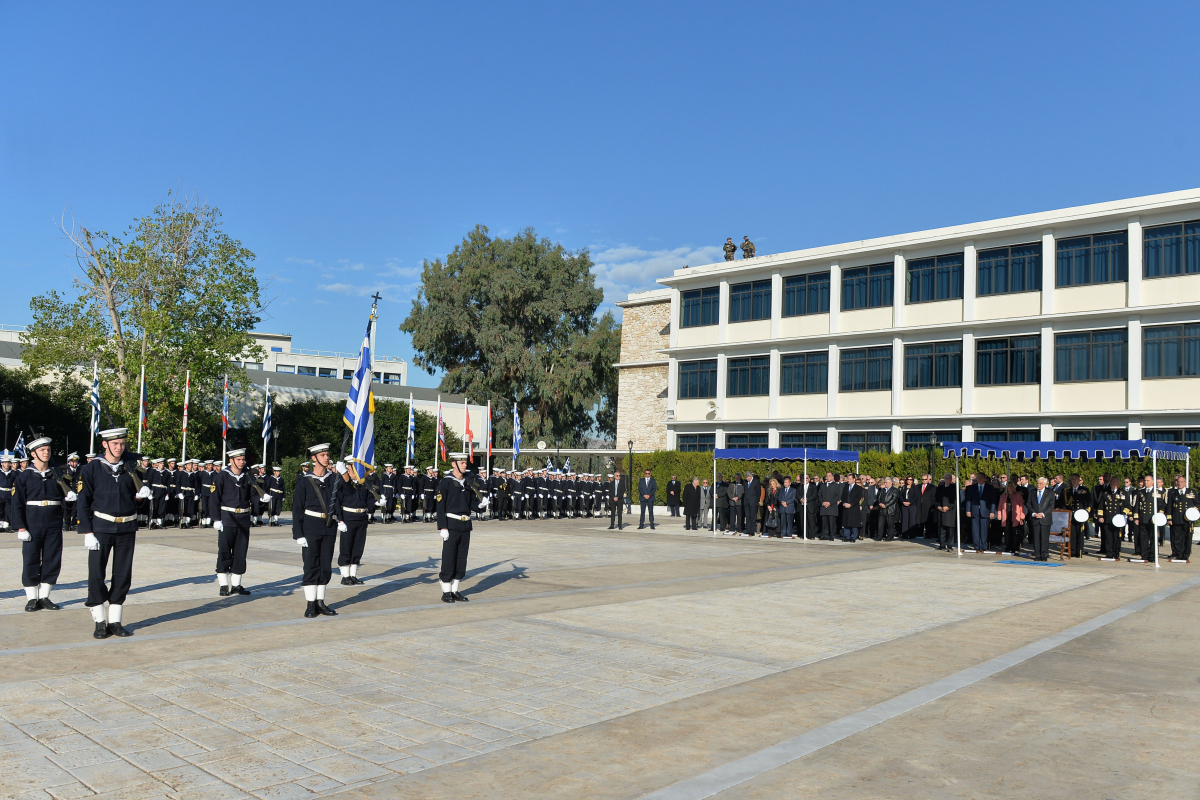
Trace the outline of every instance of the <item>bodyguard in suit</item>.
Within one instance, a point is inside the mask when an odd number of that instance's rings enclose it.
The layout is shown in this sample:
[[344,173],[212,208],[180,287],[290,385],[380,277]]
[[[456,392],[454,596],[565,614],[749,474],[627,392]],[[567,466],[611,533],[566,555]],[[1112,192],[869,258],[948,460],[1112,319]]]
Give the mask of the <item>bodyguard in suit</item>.
[[955,528],[958,511],[958,492],[951,473],[945,473],[942,481],[937,487],[934,494],[934,509],[933,513],[936,518],[938,529],[939,550],[950,551],[950,542],[955,536]]
[[746,490],[744,479],[739,476],[728,486],[729,508],[729,528],[735,534],[743,528],[743,498]]
[[859,529],[863,526],[865,511],[864,513],[865,493],[863,487],[857,484],[857,475],[850,474],[848,483],[844,486],[841,499],[841,514],[842,536],[845,541],[854,542],[858,539]]
[[818,492],[819,502],[820,536],[822,540],[833,541],[839,530],[839,518],[841,511],[843,485],[837,482],[833,473],[827,473],[824,482]]
[[724,478],[723,474],[718,474],[714,488],[715,528],[723,533],[728,529],[729,503],[728,489],[730,485]]
[[655,529],[654,516],[654,505],[656,497],[657,485],[649,469],[646,469],[638,484],[638,493],[640,505],[640,519],[638,529],[644,529],[648,510],[651,531]]
[[750,536],[759,531],[759,510],[765,494],[760,480],[751,472],[747,472],[745,476],[746,482],[745,490],[742,500],[743,507],[742,514],[743,532]]
[[1049,487],[1047,479],[1039,476],[1035,490],[1030,492],[1029,505],[1029,515],[1032,534],[1033,553],[1035,560],[1044,562],[1048,560],[1050,531],[1057,499],[1056,495]]
[[876,498],[877,511],[875,540],[891,541],[894,539],[899,511],[899,490],[894,487],[890,478],[885,478]]
[[666,487],[667,495],[667,503],[670,516],[679,516],[679,511],[682,500],[682,494],[683,487],[680,481],[677,480],[677,476],[672,475]]
[[995,517],[998,498],[995,488],[988,483],[988,476],[983,473],[977,473],[975,482],[966,489],[964,500],[966,517],[969,517],[974,548],[978,552],[985,552],[988,548],[988,535],[991,522]]
[[610,522],[609,531],[615,527],[618,531],[622,529],[622,514],[624,507],[624,497],[628,490],[626,479],[619,467],[607,483],[606,499],[609,504],[610,514]]

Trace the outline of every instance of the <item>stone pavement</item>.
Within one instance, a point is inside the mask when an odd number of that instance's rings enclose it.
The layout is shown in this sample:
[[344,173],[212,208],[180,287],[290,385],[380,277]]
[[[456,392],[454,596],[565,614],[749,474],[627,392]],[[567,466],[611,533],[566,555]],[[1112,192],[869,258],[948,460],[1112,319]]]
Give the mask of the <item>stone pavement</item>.
[[[211,531],[157,532],[140,536],[127,622],[134,638],[94,642],[81,599],[82,549],[69,547],[59,597],[64,611],[25,614],[19,585],[0,594],[0,752],[0,796],[27,798],[305,798],[337,793],[378,797],[640,797],[1192,578],[1191,564],[1154,569],[1086,562],[1045,568],[939,554],[920,543],[825,544],[685,534],[676,520],[663,520],[657,532],[610,532],[589,520],[477,524],[466,591],[474,602],[449,606],[437,602],[436,572],[440,541],[430,525],[372,526],[359,587],[329,587],[337,619],[300,620],[299,555],[285,530],[254,529],[246,600],[216,598]],[[1071,796],[1062,773],[1113,774],[1113,797],[1133,797],[1152,786],[1177,792],[1200,787],[1199,772],[1180,762],[1200,734],[1195,685],[1177,692],[1179,671],[1194,671],[1197,587],[1047,654],[1069,665],[1039,673],[1032,660],[974,686],[735,787],[720,796]],[[1096,736],[1147,742],[1135,755],[1108,759],[1091,744]],[[996,758],[1024,760],[1046,774],[1005,778]],[[1095,684],[1135,695],[1097,711]],[[0,546],[0,565],[19,578],[19,550]],[[1144,614],[1166,638],[1129,635]],[[1063,759],[1029,758],[1022,748],[1063,750]],[[1165,785],[1158,771],[1169,762],[1175,771]],[[883,736],[883,750],[862,749]]]

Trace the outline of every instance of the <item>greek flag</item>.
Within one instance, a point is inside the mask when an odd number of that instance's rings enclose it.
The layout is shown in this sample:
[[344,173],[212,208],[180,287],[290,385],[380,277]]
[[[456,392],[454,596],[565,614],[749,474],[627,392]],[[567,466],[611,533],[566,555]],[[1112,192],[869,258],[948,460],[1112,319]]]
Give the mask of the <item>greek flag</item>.
[[94,374],[92,387],[90,396],[91,414],[90,432],[92,437],[95,437],[99,429],[101,409],[98,379],[98,368],[96,362],[94,362]]
[[408,418],[408,432],[406,458],[406,467],[415,461],[415,440],[416,436],[415,427],[415,417],[412,394],[410,393],[409,411]]
[[372,365],[370,347],[371,330],[374,320],[374,311],[369,319],[365,336],[361,346],[359,363],[352,376],[349,396],[344,414],[344,421],[352,433],[352,452],[345,460],[354,480],[361,480],[374,466],[374,403],[372,385]]
[[264,442],[272,437],[273,431],[272,410],[271,397],[269,391],[269,380],[268,378],[264,411],[262,435]]
[[14,455],[20,459],[26,459],[28,458],[22,430],[19,434],[18,439],[14,445]]
[[551,457],[547,456],[546,466],[545,469],[549,472],[553,472],[554,468],[553,463]]
[[515,469],[516,458],[519,456],[522,441],[521,424],[517,406],[514,402],[513,413],[513,461]]
[[570,457],[568,457],[563,468],[563,473],[570,473]]

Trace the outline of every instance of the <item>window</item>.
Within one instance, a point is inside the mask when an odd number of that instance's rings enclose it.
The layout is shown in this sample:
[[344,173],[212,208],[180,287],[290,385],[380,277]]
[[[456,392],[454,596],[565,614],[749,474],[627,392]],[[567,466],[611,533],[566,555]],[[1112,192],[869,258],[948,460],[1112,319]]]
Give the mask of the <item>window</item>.
[[783,433],[780,439],[780,446],[786,448],[818,448],[822,449],[826,448],[827,440],[827,433]]
[[1039,431],[1035,430],[1017,430],[1013,431],[993,430],[976,431],[975,440],[981,442],[1031,442],[1039,440]]
[[682,399],[687,398],[716,398],[717,368],[717,360],[707,360],[706,361],[684,362],[679,362],[679,374],[678,397]]
[[282,373],[295,374],[295,365],[277,364],[276,369],[276,373]]
[[889,307],[893,305],[893,264],[881,264],[848,270],[843,271],[842,284],[842,310],[851,310],[882,307]]
[[333,368],[319,368],[318,373],[319,377],[326,378],[337,378],[337,370]]
[[342,378],[348,380],[353,378],[354,371],[349,369],[344,369],[342,374]]
[[892,348],[889,346],[841,351],[840,359],[840,392],[860,391],[891,390],[892,381]]
[[907,265],[907,302],[911,304],[941,300],[963,298],[963,254],[948,255],[909,261]]
[[867,433],[839,433],[839,449],[848,450],[856,450],[860,452],[891,452],[891,435],[887,432],[869,432]]
[[1167,378],[1200,375],[1200,323],[1176,326],[1148,327],[1143,329],[1143,378]]
[[712,452],[715,447],[715,434],[680,434],[676,436],[677,450],[681,452]]
[[1059,240],[1057,246],[1056,284],[1059,288],[1065,287],[1115,282],[1127,281],[1127,235],[1125,231]]
[[250,370],[262,370],[264,365],[260,362],[244,362],[244,368]]
[[717,287],[682,292],[681,296],[682,306],[680,327],[693,327],[715,325],[719,323],[719,297],[720,291]]
[[991,249],[979,252],[977,258],[977,296],[1038,291],[1042,289],[1042,270],[1041,243]]
[[278,346],[272,346],[269,351],[274,352],[281,353],[283,352],[283,348]]
[[768,445],[768,438],[766,433],[752,434],[726,434],[726,448],[736,449],[766,448]]
[[1128,437],[1125,429],[1096,429],[1094,430],[1082,430],[1056,431],[1056,440],[1062,442],[1079,442],[1124,440]]
[[1116,330],[1092,331],[1055,335],[1055,383],[1084,381],[1125,380],[1127,375],[1127,332],[1124,328]]
[[784,279],[783,284],[784,295],[782,316],[786,317],[824,313],[828,313],[830,297],[830,272],[793,276]]
[[765,356],[739,359],[728,359],[728,366],[727,396],[756,396],[769,394],[770,357]]
[[1200,429],[1184,430],[1174,429],[1176,430],[1143,430],[1144,439],[1166,443],[1185,444],[1193,447],[1200,446]]
[[[904,432],[904,452],[919,450],[929,450],[932,446],[929,440],[931,432]],[[961,430],[943,431],[932,432],[939,442],[957,442],[961,440]]]
[[304,376],[316,376],[316,367],[308,366],[298,366],[296,369],[296,374]]
[[1146,228],[1143,233],[1144,245],[1143,275],[1147,278],[1162,277],[1175,275],[1200,273],[1200,222],[1189,222],[1180,224]]
[[791,354],[784,355],[781,360],[780,394],[826,393],[828,389],[828,351]]
[[1023,384],[1035,384],[1040,382],[1040,336],[1027,336],[988,340],[980,340],[977,344],[976,386]]
[[383,383],[390,385],[401,385],[401,377],[399,373],[383,373]]
[[911,389],[937,387],[960,387],[962,383],[962,341],[953,341],[918,345],[906,345],[905,350],[905,379],[904,388]]
[[734,322],[769,319],[771,315],[771,280],[764,280],[730,286],[730,299],[729,322]]

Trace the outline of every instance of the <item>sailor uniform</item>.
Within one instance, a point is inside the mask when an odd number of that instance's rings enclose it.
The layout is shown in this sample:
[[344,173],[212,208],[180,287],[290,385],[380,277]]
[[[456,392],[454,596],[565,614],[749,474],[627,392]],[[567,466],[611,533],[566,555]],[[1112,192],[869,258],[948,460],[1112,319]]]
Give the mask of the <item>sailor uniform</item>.
[[423,513],[423,521],[426,522],[434,521],[436,513],[436,497],[438,485],[438,478],[433,475],[427,474],[421,478],[420,488],[422,493]]
[[330,469],[320,478],[310,473],[297,481],[295,486],[292,506],[293,526],[293,539],[306,539],[307,546],[302,548],[304,571],[302,582],[304,586],[325,586],[330,582],[332,575],[332,559],[336,542],[337,522],[340,518],[336,504],[334,488],[340,478]]
[[43,472],[31,466],[15,476],[10,522],[13,529],[28,531],[30,539],[22,542],[23,569],[22,583],[32,607],[26,609],[32,611],[40,607],[37,601],[48,597],[50,589],[56,584],[61,570],[64,520],[64,504],[69,493],[74,499],[74,494],[58,470],[52,467]]
[[[96,638],[103,638],[107,635],[129,635],[121,625],[121,610],[130,588],[137,527],[137,495],[142,489],[141,481],[134,472],[138,459],[133,454],[125,453],[115,465],[102,456],[90,461],[81,470],[81,488],[78,495],[79,534],[93,534],[99,546],[89,551],[88,596],[85,605],[91,609],[97,625]],[[107,585],[105,580],[110,560],[112,564],[111,582]],[[107,632],[101,627],[106,617],[108,622]]]
[[[9,512],[12,502],[16,472],[11,469],[0,469],[0,531],[10,529],[9,520]],[[5,466],[10,463],[5,459]]]
[[241,576],[245,574],[251,516],[251,501],[255,492],[252,484],[253,478],[244,470],[236,476],[228,466],[213,475],[211,487],[211,507],[221,522],[221,528],[218,534],[218,551],[215,568],[220,583],[224,588],[226,575],[238,576],[238,581],[232,585],[240,587]]
[[374,502],[370,489],[365,481],[347,480],[343,477],[338,479],[335,491],[335,503],[340,512],[340,518],[347,528],[341,534],[338,561],[343,577],[343,583],[353,583],[357,577],[357,568],[360,564],[365,545],[368,521],[372,513]]
[[283,481],[280,475],[273,474],[267,478],[265,484],[269,497],[269,525],[274,526],[279,526],[278,518],[282,510],[282,506],[285,492]]
[[[472,527],[471,512],[481,508],[473,489],[467,486],[464,481],[451,475],[442,479],[438,486],[435,500],[438,530],[450,533],[443,543],[441,566],[439,576],[444,594],[458,592],[458,582],[465,579]],[[475,476],[467,475],[465,481],[479,481]]]

